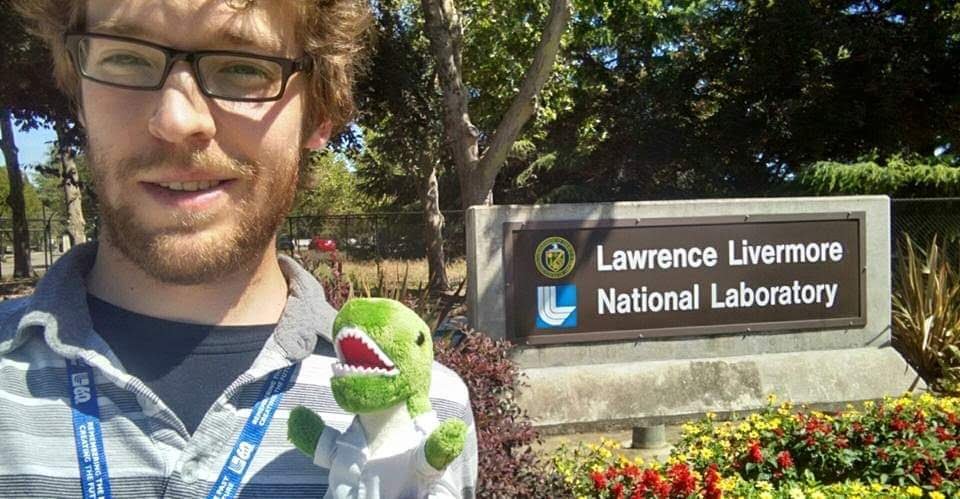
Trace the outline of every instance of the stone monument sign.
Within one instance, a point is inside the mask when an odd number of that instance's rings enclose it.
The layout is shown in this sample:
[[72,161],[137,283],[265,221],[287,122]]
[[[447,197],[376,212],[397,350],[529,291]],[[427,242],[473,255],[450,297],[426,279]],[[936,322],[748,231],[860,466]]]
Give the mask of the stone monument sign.
[[917,378],[890,346],[890,251],[889,200],[882,196],[864,197],[799,198],[476,207],[467,211],[469,308],[474,328],[519,344],[515,357],[531,383],[520,399],[540,426],[600,423],[627,423],[639,419],[758,408],[769,392],[804,403],[842,402],[900,394]]

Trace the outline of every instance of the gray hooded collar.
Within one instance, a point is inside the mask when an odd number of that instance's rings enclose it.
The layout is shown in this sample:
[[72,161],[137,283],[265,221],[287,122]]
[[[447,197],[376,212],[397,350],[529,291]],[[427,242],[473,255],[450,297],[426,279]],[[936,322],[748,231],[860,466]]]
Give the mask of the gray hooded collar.
[[[31,297],[4,303],[0,310],[0,355],[10,352],[25,342],[32,333],[42,334],[50,348],[67,358],[77,358],[85,350],[102,350],[103,342],[93,331],[87,303],[86,277],[94,263],[97,250],[96,242],[75,246],[54,263],[40,281]],[[323,288],[315,278],[292,259],[281,254],[278,259],[282,271],[288,282],[288,299],[273,338],[288,362],[296,362],[310,355],[318,345],[318,337],[331,342],[333,310],[326,301]]]

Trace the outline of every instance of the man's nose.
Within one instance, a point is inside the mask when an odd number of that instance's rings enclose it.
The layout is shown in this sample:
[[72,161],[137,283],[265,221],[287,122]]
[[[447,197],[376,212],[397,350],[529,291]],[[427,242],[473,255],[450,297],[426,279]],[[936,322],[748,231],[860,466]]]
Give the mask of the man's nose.
[[177,144],[188,142],[201,143],[211,140],[216,135],[216,127],[208,102],[202,94],[189,64],[185,62],[178,62],[171,70],[160,93],[156,108],[148,123],[149,132],[157,138],[166,142]]

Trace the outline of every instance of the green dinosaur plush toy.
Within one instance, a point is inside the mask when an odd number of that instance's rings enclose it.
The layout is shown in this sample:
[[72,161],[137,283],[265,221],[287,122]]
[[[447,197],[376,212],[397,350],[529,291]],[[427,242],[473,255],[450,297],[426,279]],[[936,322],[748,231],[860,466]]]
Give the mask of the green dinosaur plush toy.
[[356,415],[350,427],[342,433],[326,425],[318,415],[303,406],[293,409],[288,422],[288,438],[301,451],[314,459],[314,463],[330,470],[326,498],[457,497],[458,491],[453,491],[443,480],[443,471],[463,450],[468,427],[461,419],[450,419],[437,423],[428,398],[433,360],[433,350],[430,329],[417,314],[397,301],[379,298],[349,300],[341,309],[334,322],[333,341],[339,362],[333,364],[331,386],[335,400],[341,408]]

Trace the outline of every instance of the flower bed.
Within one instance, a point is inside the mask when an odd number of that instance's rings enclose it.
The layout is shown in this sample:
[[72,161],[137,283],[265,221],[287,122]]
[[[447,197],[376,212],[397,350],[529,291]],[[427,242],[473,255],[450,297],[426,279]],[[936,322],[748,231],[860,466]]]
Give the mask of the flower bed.
[[926,394],[864,403],[860,410],[850,406],[844,411],[832,414],[795,410],[790,403],[777,404],[773,398],[766,409],[740,420],[720,422],[711,416],[683,425],[681,439],[665,464],[633,461],[617,454],[618,443],[606,440],[599,445],[562,447],[551,456],[559,484],[576,497],[629,498],[743,497],[760,498],[897,497],[957,497],[960,489],[960,418],[957,414],[960,398],[938,398]]

